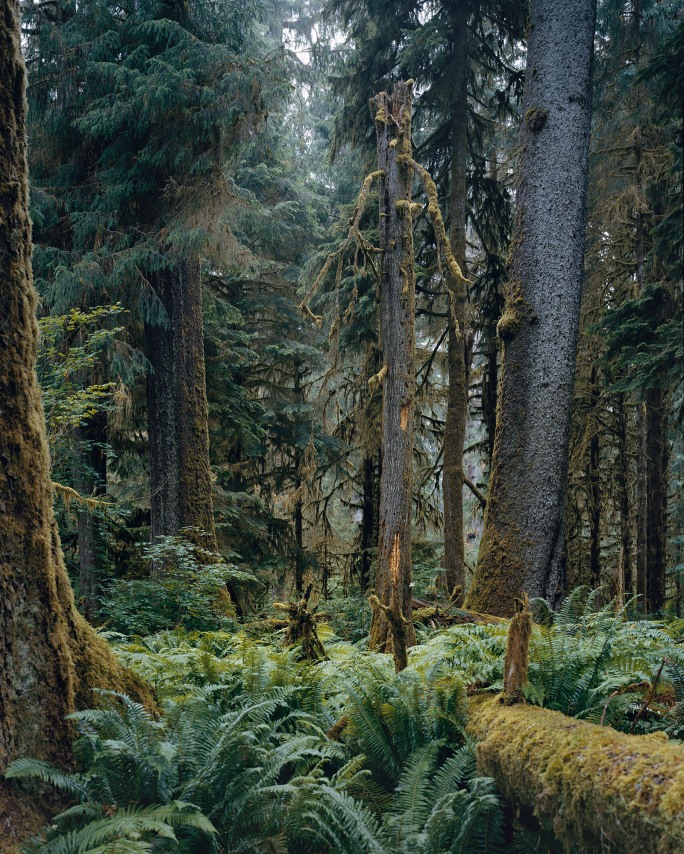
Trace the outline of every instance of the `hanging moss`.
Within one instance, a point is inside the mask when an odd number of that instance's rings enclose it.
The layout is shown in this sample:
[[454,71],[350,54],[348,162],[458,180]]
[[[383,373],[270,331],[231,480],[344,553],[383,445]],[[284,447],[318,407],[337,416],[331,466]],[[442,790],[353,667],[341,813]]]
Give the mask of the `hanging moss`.
[[551,829],[566,852],[583,846],[592,851],[668,854],[684,851],[684,746],[670,743],[663,733],[646,736],[630,736],[609,728],[569,718],[557,712],[524,705],[505,706],[489,697],[471,698],[468,730],[477,740],[477,759],[479,772],[493,777],[507,799],[520,809],[532,810],[541,823]]

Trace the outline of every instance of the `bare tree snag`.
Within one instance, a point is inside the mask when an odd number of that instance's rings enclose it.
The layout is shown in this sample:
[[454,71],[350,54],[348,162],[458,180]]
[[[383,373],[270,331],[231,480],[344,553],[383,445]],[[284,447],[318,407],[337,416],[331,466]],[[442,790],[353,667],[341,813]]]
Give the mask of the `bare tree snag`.
[[523,594],[521,598],[515,600],[515,612],[509,623],[507,638],[507,646],[504,665],[504,686],[502,699],[505,704],[510,705],[524,701],[522,689],[527,681],[529,658],[529,645],[533,624],[527,594]]
[[309,610],[308,605],[313,587],[310,583],[302,596],[296,603],[274,603],[275,608],[287,614],[287,622],[283,625],[287,626],[286,644],[291,647],[301,644],[302,648],[302,659],[313,661],[326,660],[328,657],[317,633],[317,621],[325,616],[316,613],[316,608]]
[[384,92],[371,99],[371,109],[375,122],[377,141],[380,229],[382,260],[380,279],[381,325],[383,360],[382,461],[379,540],[376,579],[376,597],[380,607],[373,608],[370,636],[370,647],[385,652],[394,648],[395,660],[405,663],[405,647],[415,643],[412,615],[411,549],[412,465],[415,389],[415,281],[411,198],[414,171],[410,162],[411,144],[412,81],[396,83],[391,96]]
[[[25,68],[20,49],[19,3],[14,0],[0,0],[0,425],[0,683],[0,774],[15,757],[28,756],[64,765],[70,756],[70,727],[64,716],[80,708],[93,705],[92,687],[123,690],[152,705],[151,693],[132,673],[122,668],[106,643],[77,612],[65,568],[53,508],[49,460],[41,396],[35,372],[37,329],[35,318],[36,297],[32,281],[26,150]],[[0,814],[4,806],[0,789]]]

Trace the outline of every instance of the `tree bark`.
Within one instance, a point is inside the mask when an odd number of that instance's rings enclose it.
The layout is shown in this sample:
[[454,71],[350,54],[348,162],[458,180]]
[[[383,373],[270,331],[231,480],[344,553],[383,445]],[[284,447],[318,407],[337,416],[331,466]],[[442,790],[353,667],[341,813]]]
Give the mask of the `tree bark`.
[[370,647],[379,650],[393,650],[396,661],[405,655],[405,648],[416,642],[412,619],[411,542],[413,429],[415,396],[415,281],[411,206],[413,170],[403,158],[411,157],[411,85],[399,81],[395,86],[391,96],[383,92],[371,100],[377,135],[378,168],[383,172],[379,179],[380,215],[380,245],[383,251],[381,273],[381,320],[384,382],[382,428],[382,461],[379,538],[376,583],[377,599],[382,607],[374,607],[370,633]]
[[93,705],[92,687],[115,688],[152,700],[138,679],[119,665],[109,648],[77,612],[64,564],[52,504],[51,480],[43,410],[35,369],[37,330],[35,318],[36,297],[32,283],[26,147],[25,69],[20,49],[19,4],[13,0],[0,0],[0,703],[0,773],[15,757],[28,756],[62,764],[68,762],[70,751],[70,726],[64,717],[78,707]]
[[199,260],[178,260],[171,268],[156,273],[152,278],[154,288],[165,309],[167,325],[145,324],[146,355],[153,369],[148,378],[148,425],[150,449],[151,542],[163,536],[175,536],[183,529],[189,529],[188,536],[197,545],[211,552],[217,551],[211,491],[208,422],[203,336],[202,297]]
[[[449,299],[448,328],[448,361],[449,381],[443,445],[444,549],[445,582],[449,594],[458,585],[465,589],[465,562],[463,528],[463,459],[468,407],[468,376],[465,318],[467,292],[463,279],[455,277],[449,269],[447,276]],[[449,186],[449,198],[450,244],[455,258],[465,276],[467,191],[467,124],[468,112],[467,89],[468,62],[467,41],[467,3],[457,3],[453,10],[453,96],[451,104],[451,154]]]
[[549,0],[533,0],[523,107],[522,149],[517,195],[517,208],[506,309],[497,327],[504,344],[494,452],[484,532],[472,587],[468,594],[467,607],[495,614],[511,614],[514,598],[524,591],[557,602],[564,587],[564,517],[567,486],[567,457],[582,279],[588,151],[591,111],[591,68],[595,12],[595,0],[575,0],[562,4]]

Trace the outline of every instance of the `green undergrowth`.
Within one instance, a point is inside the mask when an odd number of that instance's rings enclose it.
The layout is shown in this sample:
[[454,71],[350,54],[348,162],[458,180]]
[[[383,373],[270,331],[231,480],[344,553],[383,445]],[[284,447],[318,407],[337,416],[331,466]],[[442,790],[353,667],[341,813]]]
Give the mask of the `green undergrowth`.
[[[209,852],[467,852],[555,851],[553,843],[518,825],[491,778],[478,776],[473,745],[465,733],[469,693],[500,690],[506,638],[506,624],[457,625],[428,636],[411,651],[409,668],[395,676],[391,657],[367,652],[365,642],[341,641],[325,623],[319,631],[330,660],[314,663],[301,661],[299,649],[286,649],[279,634],[256,638],[245,630],[210,632],[172,631],[137,639],[113,638],[119,657],[153,685],[162,711],[157,719],[124,695],[100,692],[92,709],[72,716],[79,734],[73,749],[78,771],[68,775],[29,759],[13,763],[9,775],[30,787],[38,779],[65,792],[73,802],[26,851],[53,854],[112,854],[142,851]],[[684,625],[630,620],[611,605],[597,608],[595,596],[576,590],[556,616],[541,609],[531,644],[526,701],[637,734],[661,729],[675,739],[684,734],[684,656],[679,643]]]

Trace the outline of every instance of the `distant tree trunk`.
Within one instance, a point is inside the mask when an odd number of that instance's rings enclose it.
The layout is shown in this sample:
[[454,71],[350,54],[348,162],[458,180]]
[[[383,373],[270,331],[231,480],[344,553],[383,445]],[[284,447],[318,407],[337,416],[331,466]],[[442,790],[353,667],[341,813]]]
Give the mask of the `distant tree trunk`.
[[[463,507],[463,458],[468,406],[468,376],[465,313],[467,295],[465,282],[449,273],[447,279],[449,294],[448,332],[448,360],[449,380],[443,451],[444,463],[443,467],[445,578],[447,591],[451,593],[457,584],[465,588],[465,569]],[[465,276],[467,189],[467,126],[468,112],[467,89],[468,62],[467,43],[467,3],[459,3],[454,7],[453,44],[453,93],[451,105],[451,153],[449,191],[450,241],[454,256]]]
[[486,358],[486,367],[483,374],[482,391],[482,407],[486,430],[487,443],[488,467],[490,471],[493,457],[496,426],[496,404],[498,385],[498,348],[494,336],[488,343]]
[[649,614],[663,610],[665,602],[665,571],[666,557],[668,453],[667,430],[668,415],[666,397],[661,388],[650,388],[646,393],[647,442],[646,447],[646,488],[648,507],[648,533],[646,563],[646,603]]
[[[302,492],[303,488],[302,473],[304,454],[299,444],[295,444],[294,457],[294,471],[295,503],[293,517],[295,540],[295,588],[297,595],[301,598],[304,592],[303,583],[305,563],[305,557],[303,535],[303,505]],[[301,366],[296,364],[293,389],[295,402],[300,405],[304,402],[303,393],[301,384],[302,372]]]
[[[100,412],[91,417],[87,424],[75,430],[73,439],[74,451],[74,486],[83,497],[103,498],[106,493],[107,463],[105,450],[106,438],[106,413]],[[78,546],[80,573],[79,582],[80,606],[87,619],[91,621],[97,619],[102,585],[102,555],[103,549],[101,523],[96,513],[86,507],[78,507]]]
[[364,593],[369,587],[372,558],[372,552],[377,542],[376,535],[378,526],[375,524],[376,464],[374,457],[369,454],[365,454],[363,462],[362,508],[360,530],[359,586]]
[[150,449],[151,538],[153,542],[160,537],[177,535],[182,528],[196,529],[189,539],[209,551],[216,552],[216,537],[213,513],[209,456],[208,413],[204,357],[202,299],[199,260],[177,260],[172,268],[154,274],[152,278],[154,288],[166,311],[167,325],[145,324],[146,355],[153,369],[148,378],[148,425]]
[[[377,136],[378,167],[383,173],[379,180],[380,214],[380,245],[383,250],[380,289],[384,384],[383,388],[382,461],[379,538],[376,583],[377,598],[383,607],[374,607],[369,643],[373,649],[388,650],[393,647],[396,662],[405,656],[405,647],[416,642],[412,619],[411,550],[412,478],[413,429],[415,396],[415,281],[411,206],[413,169],[399,158],[411,156],[411,114],[412,104],[410,83],[397,82],[391,96],[383,92],[372,100]],[[391,625],[388,619],[388,610],[392,615]],[[398,629],[403,626],[403,637]]]
[[591,67],[596,0],[532,0],[523,110],[522,146],[512,258],[506,308],[497,328],[504,345],[494,453],[485,524],[476,572],[466,604],[475,610],[498,614],[511,614],[514,600],[522,591],[557,602],[564,588],[564,520],[567,485],[567,457],[582,279],[588,151],[591,111]]
[[[150,699],[140,682],[120,666],[108,647],[77,612],[65,569],[52,504],[51,478],[42,403],[35,371],[37,328],[35,318],[36,297],[32,284],[26,148],[25,66],[20,51],[19,4],[13,0],[0,0],[0,417],[2,428],[0,432],[0,773],[16,757],[27,756],[64,764],[70,755],[70,724],[63,718],[78,707],[93,704],[92,687],[116,688]],[[4,810],[0,791],[0,815]]]
[[632,502],[630,498],[631,470],[628,448],[628,438],[629,414],[624,394],[620,393],[617,398],[616,413],[618,425],[617,438],[617,481],[618,503],[620,515],[620,544],[618,588],[623,601],[634,593],[633,553],[632,544]]
[[598,371],[593,363],[590,374],[590,387],[591,435],[589,441],[589,479],[590,501],[590,552],[589,573],[591,586],[595,588],[601,584],[601,567],[600,554],[601,532],[600,444],[599,422],[596,411],[599,401],[600,393]]

